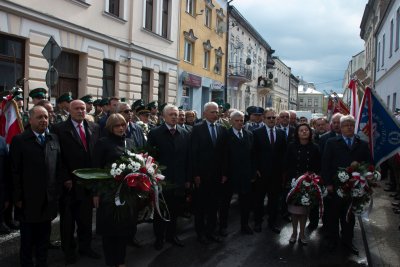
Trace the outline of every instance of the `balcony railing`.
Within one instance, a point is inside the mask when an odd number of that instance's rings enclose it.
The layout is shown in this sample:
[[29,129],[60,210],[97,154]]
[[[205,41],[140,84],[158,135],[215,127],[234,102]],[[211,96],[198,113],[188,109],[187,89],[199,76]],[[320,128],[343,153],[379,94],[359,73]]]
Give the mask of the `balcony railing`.
[[252,72],[251,68],[247,65],[243,63],[229,63],[228,66],[228,75],[231,76],[242,77],[250,81],[251,79],[252,81]]

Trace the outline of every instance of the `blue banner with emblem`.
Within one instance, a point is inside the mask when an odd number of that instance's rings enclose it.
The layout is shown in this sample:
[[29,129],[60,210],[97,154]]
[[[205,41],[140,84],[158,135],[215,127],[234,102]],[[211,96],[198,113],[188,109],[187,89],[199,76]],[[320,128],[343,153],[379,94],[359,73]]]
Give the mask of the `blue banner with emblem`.
[[394,117],[386,108],[381,99],[377,96],[375,91],[367,87],[360,107],[356,128],[356,133],[365,141],[369,143],[371,151],[371,155],[376,166],[383,162],[385,160],[400,152],[400,126],[398,121]]

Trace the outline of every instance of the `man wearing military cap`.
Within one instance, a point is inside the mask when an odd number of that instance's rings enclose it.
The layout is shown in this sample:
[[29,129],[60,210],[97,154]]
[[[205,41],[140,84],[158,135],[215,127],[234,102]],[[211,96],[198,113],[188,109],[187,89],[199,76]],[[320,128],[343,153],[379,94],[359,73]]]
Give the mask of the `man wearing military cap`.
[[[99,99],[98,106],[100,110],[101,108],[101,112],[98,113],[95,117],[95,122],[98,122],[108,113],[109,109],[109,99],[107,98],[101,98],[103,99]],[[97,108],[96,111],[98,111]]]
[[47,90],[45,88],[39,87],[30,91],[29,95],[32,99],[32,103],[35,105],[41,100],[45,99],[46,98]]
[[57,106],[58,110],[56,113],[56,123],[62,122],[67,120],[69,116],[69,105],[72,100],[71,92],[67,92],[58,97],[57,102]]
[[93,107],[94,100],[93,99],[92,95],[88,94],[90,95],[86,95],[82,97],[81,97],[80,101],[81,100],[85,103],[86,107],[86,113],[88,114],[92,111]]
[[158,111],[157,107],[158,103],[155,101],[151,101],[147,106],[147,107],[150,112],[149,120],[152,124],[157,125],[158,123],[158,117],[157,115]]
[[132,108],[134,114],[133,115],[133,119],[131,119],[135,122],[139,121],[139,118],[136,112],[136,109],[140,106],[144,106],[144,101],[141,99],[134,101],[131,108]]
[[264,110],[263,108],[254,106],[249,106],[246,110],[249,116],[250,117],[248,122],[246,123],[245,128],[247,130],[253,131],[259,128],[264,126],[264,124],[262,120],[262,117]]
[[158,106],[158,114],[159,112],[158,121],[158,125],[162,125],[164,122],[163,114],[163,110],[167,104],[168,103],[164,103]]
[[100,106],[100,103],[101,99],[95,99],[97,100],[93,101],[93,105],[95,110],[94,112],[94,116],[93,114],[95,121],[97,121],[97,119],[98,115],[102,113],[102,106]]

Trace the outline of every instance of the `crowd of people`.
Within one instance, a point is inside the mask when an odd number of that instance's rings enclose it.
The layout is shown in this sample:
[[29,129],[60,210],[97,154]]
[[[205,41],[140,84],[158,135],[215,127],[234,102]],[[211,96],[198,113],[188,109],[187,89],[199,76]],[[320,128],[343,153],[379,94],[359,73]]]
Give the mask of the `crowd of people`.
[[[54,113],[53,106],[45,99],[45,92],[40,89],[31,91],[33,106],[26,115],[28,119],[23,133],[14,137],[8,150],[4,140],[0,137],[0,169],[5,171],[1,173],[0,204],[7,209],[0,214],[1,232],[6,234],[8,226],[21,231],[20,259],[22,266],[47,266],[47,251],[50,245],[51,221],[59,214],[60,220],[61,246],[65,256],[66,264],[73,264],[82,256],[98,259],[102,256],[92,249],[92,208],[96,208],[96,233],[102,236],[103,253],[107,266],[125,266],[125,247],[130,243],[136,244],[135,236],[138,211],[136,207],[131,210],[129,218],[116,222],[110,212],[110,205],[115,205],[112,197],[84,187],[72,171],[85,168],[105,168],[129,150],[147,147],[156,148],[156,160],[166,168],[163,173],[167,182],[175,186],[163,191],[171,218],[167,222],[154,213],[153,225],[155,238],[154,249],[161,250],[166,242],[182,248],[185,243],[178,237],[177,220],[183,214],[190,198],[198,242],[205,245],[215,242],[220,243],[228,234],[230,205],[233,194],[237,194],[240,208],[241,234],[248,235],[264,231],[263,222],[267,217],[267,229],[280,235],[280,217],[292,222],[293,231],[288,243],[306,246],[309,241],[305,229],[314,230],[319,226],[320,217],[318,205],[311,209],[286,203],[285,199],[290,189],[292,180],[307,172],[320,174],[329,193],[324,199],[325,212],[322,221],[326,236],[327,249],[335,249],[339,243],[355,255],[359,250],[353,245],[354,215],[347,213],[350,202],[336,195],[334,182],[339,167],[348,167],[353,161],[370,162],[368,145],[354,134],[355,120],[351,115],[334,114],[329,123],[325,117],[308,122],[307,118],[296,118],[296,111],[282,111],[278,113],[272,108],[248,107],[245,113],[213,102],[205,103],[202,118],[198,118],[195,111],[186,111],[169,103],[158,107],[156,101],[145,105],[141,99],[131,105],[116,97],[94,101],[91,96],[85,96],[79,100],[73,100],[70,94],[63,95],[57,100],[58,112]],[[266,196],[268,200],[266,210],[264,204]]]

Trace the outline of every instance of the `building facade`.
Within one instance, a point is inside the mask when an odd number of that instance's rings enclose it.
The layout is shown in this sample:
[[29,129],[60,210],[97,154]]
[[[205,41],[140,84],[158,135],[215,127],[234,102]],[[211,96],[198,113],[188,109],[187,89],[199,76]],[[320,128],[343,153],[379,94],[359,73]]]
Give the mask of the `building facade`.
[[227,79],[227,100],[232,107],[243,111],[249,106],[259,106],[264,107],[273,105],[273,99],[274,77],[275,73],[273,69],[274,62],[271,55],[275,52],[263,38],[239,12],[235,7],[229,5],[229,20],[228,31],[229,35],[228,46]]
[[390,0],[369,0],[365,7],[362,19],[360,26],[360,36],[365,42],[364,46],[365,54],[365,67],[366,78],[365,85],[373,85],[375,81],[376,44],[374,34],[377,28],[383,14]]
[[178,87],[178,103],[185,109],[192,109],[201,114],[204,104],[210,101],[223,101],[225,98],[225,72],[226,50],[227,0],[182,0],[180,5],[180,21],[179,34],[180,38],[179,55],[180,60],[179,64]]
[[51,90],[52,101],[63,93],[70,91],[75,99],[89,93],[96,97],[117,96],[131,101],[142,98],[146,102],[154,100],[176,103],[178,72],[178,52],[179,0],[106,0],[102,1],[84,0],[55,0],[51,1],[39,0],[28,1],[15,0],[13,1],[0,1],[0,43],[3,48],[0,55],[0,73],[6,74],[0,77],[0,90],[9,90],[18,79],[25,78],[24,87],[25,99],[32,88],[46,87],[46,73],[50,66],[41,52],[51,36],[63,50],[53,65],[58,71],[58,82]]
[[313,83],[309,83],[300,78],[298,90],[298,96],[299,102],[298,109],[296,110],[305,111],[309,111],[313,113],[323,113],[324,96],[325,95],[317,90],[316,90],[315,86]]
[[289,105],[288,109],[291,110],[297,110],[298,108],[298,93],[299,79],[291,73],[290,76],[290,80],[289,95],[288,97],[289,101]]
[[394,112],[396,108],[400,108],[400,83],[399,85],[400,70],[400,0],[391,0],[384,13],[375,33],[375,37],[377,46],[376,52],[375,89],[378,94],[386,104],[388,109]]
[[275,67],[273,71],[274,73],[274,89],[272,95],[272,108],[273,106],[278,113],[282,110],[289,110],[289,101],[290,79],[291,69],[278,57],[272,57],[275,63]]

